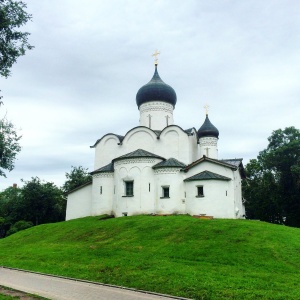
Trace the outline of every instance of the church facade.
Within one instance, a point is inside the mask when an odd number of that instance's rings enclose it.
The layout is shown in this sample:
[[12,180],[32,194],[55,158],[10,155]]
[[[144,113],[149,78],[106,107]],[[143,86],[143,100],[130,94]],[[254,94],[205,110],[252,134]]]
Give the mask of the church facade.
[[117,217],[141,214],[186,214],[219,218],[244,218],[245,210],[242,197],[241,181],[245,177],[242,159],[218,159],[218,147],[219,131],[210,121],[207,113],[203,124],[197,131],[194,127],[185,130],[174,123],[173,112],[178,98],[173,88],[162,81],[158,73],[156,63],[153,78],[137,92],[136,101],[140,114],[139,126],[131,129],[123,136],[110,133],[97,140],[91,148],[95,149],[94,171],[92,173],[92,182],[71,191],[68,195],[66,220],[89,216],[105,214],[111,214]]

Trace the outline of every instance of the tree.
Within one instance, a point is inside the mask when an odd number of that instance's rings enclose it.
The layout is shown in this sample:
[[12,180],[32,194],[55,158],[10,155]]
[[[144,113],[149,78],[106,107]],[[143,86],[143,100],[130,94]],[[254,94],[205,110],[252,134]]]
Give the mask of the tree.
[[31,222],[26,221],[22,220],[19,221],[12,225],[8,231],[7,230],[6,236],[8,236],[22,230],[24,230],[33,226],[33,223]]
[[2,221],[0,227],[0,237],[4,237],[12,225],[18,221],[23,219],[24,212],[25,210],[22,201],[21,189],[17,187],[10,187],[1,192],[0,195],[0,218]]
[[64,192],[66,194],[78,187],[82,185],[92,181],[92,176],[88,173],[88,169],[83,168],[82,166],[76,167],[72,166],[71,168],[71,172],[69,173],[65,173],[67,179],[62,187],[62,189]]
[[6,177],[6,175],[4,171],[5,170],[11,171],[14,167],[14,162],[16,158],[16,155],[20,152],[21,148],[19,144],[19,141],[22,137],[18,135],[14,126],[14,125],[5,118],[4,118],[0,120],[0,176],[2,176]]
[[24,212],[22,220],[29,221],[36,225],[53,222],[63,221],[65,218],[66,202],[63,196],[63,192],[51,182],[43,182],[37,177],[33,177],[30,181],[26,181],[22,189],[22,204],[24,208]]
[[246,167],[246,171],[249,178],[245,187],[244,192],[245,192],[247,216],[275,223],[281,223],[286,225],[300,227],[300,131],[294,127],[288,127],[283,130],[279,129],[274,131],[268,139],[269,143],[268,148],[260,152],[256,160],[251,160]]
[[26,51],[34,48],[28,42],[28,37],[31,33],[19,31],[19,28],[27,23],[32,17],[32,16],[25,11],[26,7],[25,3],[21,1],[7,0],[0,0],[0,75],[6,78],[11,75],[10,69],[20,56],[24,55]]

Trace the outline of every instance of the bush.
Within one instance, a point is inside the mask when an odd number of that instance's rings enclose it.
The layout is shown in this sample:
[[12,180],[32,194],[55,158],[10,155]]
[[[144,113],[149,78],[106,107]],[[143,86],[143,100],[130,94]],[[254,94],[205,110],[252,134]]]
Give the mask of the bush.
[[29,228],[33,226],[33,223],[31,222],[26,221],[22,220],[15,223],[15,224],[11,226],[11,228],[7,231],[6,236],[8,236],[22,230]]

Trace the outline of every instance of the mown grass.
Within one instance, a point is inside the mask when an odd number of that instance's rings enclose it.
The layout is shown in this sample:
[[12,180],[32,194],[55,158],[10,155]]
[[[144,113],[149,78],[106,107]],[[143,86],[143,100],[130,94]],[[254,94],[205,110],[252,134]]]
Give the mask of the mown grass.
[[201,220],[186,216],[155,217],[151,216],[137,216],[103,220],[98,217],[91,217],[59,223],[42,225],[22,231],[0,241],[0,265],[31,270],[118,285],[197,299],[300,299],[300,229],[247,220]]

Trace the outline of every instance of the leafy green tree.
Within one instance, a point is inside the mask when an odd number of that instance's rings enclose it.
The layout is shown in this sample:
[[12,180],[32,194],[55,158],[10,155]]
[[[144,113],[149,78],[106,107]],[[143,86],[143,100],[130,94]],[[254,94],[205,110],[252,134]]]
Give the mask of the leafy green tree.
[[[32,16],[25,11],[26,7],[25,3],[21,1],[9,0],[0,0],[0,75],[6,78],[11,75],[10,69],[20,56],[25,55],[26,51],[31,49],[34,47],[28,43],[28,39],[29,33],[20,31],[20,27],[26,24],[32,17]],[[0,176],[5,176],[3,169],[11,171],[14,166],[14,162],[16,155],[21,149],[18,142],[20,138],[17,134],[15,129],[12,123],[3,118],[0,122]],[[0,101],[0,106],[4,103]],[[0,100],[2,97],[0,94]]]
[[25,209],[22,220],[30,221],[36,225],[53,222],[62,221],[65,219],[66,202],[63,194],[62,190],[57,187],[51,182],[43,182],[37,177],[33,177],[30,181],[26,181],[22,189],[22,204]]
[[19,142],[21,138],[16,131],[14,125],[5,118],[4,118],[0,120],[0,177],[2,176],[6,177],[6,175],[4,171],[5,170],[11,171],[14,167],[14,163],[16,158],[16,155],[20,152],[21,148]]
[[247,216],[252,218],[256,218],[275,223],[282,223],[291,226],[300,227],[300,131],[294,127],[288,127],[283,130],[279,129],[274,131],[268,139],[269,143],[268,148],[260,152],[256,160],[251,160],[246,167],[246,171],[249,178],[245,186],[244,192],[245,192]]
[[0,238],[2,238],[6,235],[5,224],[6,220],[4,219],[6,218],[0,217]]
[[33,226],[33,223],[31,222],[26,221],[22,220],[19,221],[12,225],[8,231],[7,230],[6,236],[8,236],[22,230],[24,230]]
[[83,166],[76,167],[72,166],[71,168],[71,172],[65,174],[67,179],[62,187],[62,191],[63,189],[64,193],[68,193],[78,187],[82,185],[92,181],[92,176],[88,173],[88,169],[81,167]]
[[283,224],[283,212],[281,207],[279,204],[279,186],[278,186],[275,174],[267,170],[265,170],[260,160],[258,159],[253,159],[246,165],[245,169],[247,176],[247,180],[243,182],[243,190],[244,196],[246,200],[245,207],[246,205],[246,217],[250,219],[257,219],[268,222],[280,224]]
[[21,194],[21,189],[17,187],[9,187],[0,193],[0,216],[1,222],[0,229],[0,237],[5,237],[6,233],[14,223],[23,218],[24,210]]
[[28,37],[31,33],[19,31],[19,28],[27,23],[32,17],[32,16],[25,11],[26,7],[25,3],[21,1],[7,0],[0,0],[0,75],[6,78],[11,75],[10,69],[20,56],[24,55],[26,51],[34,48],[28,42]]

